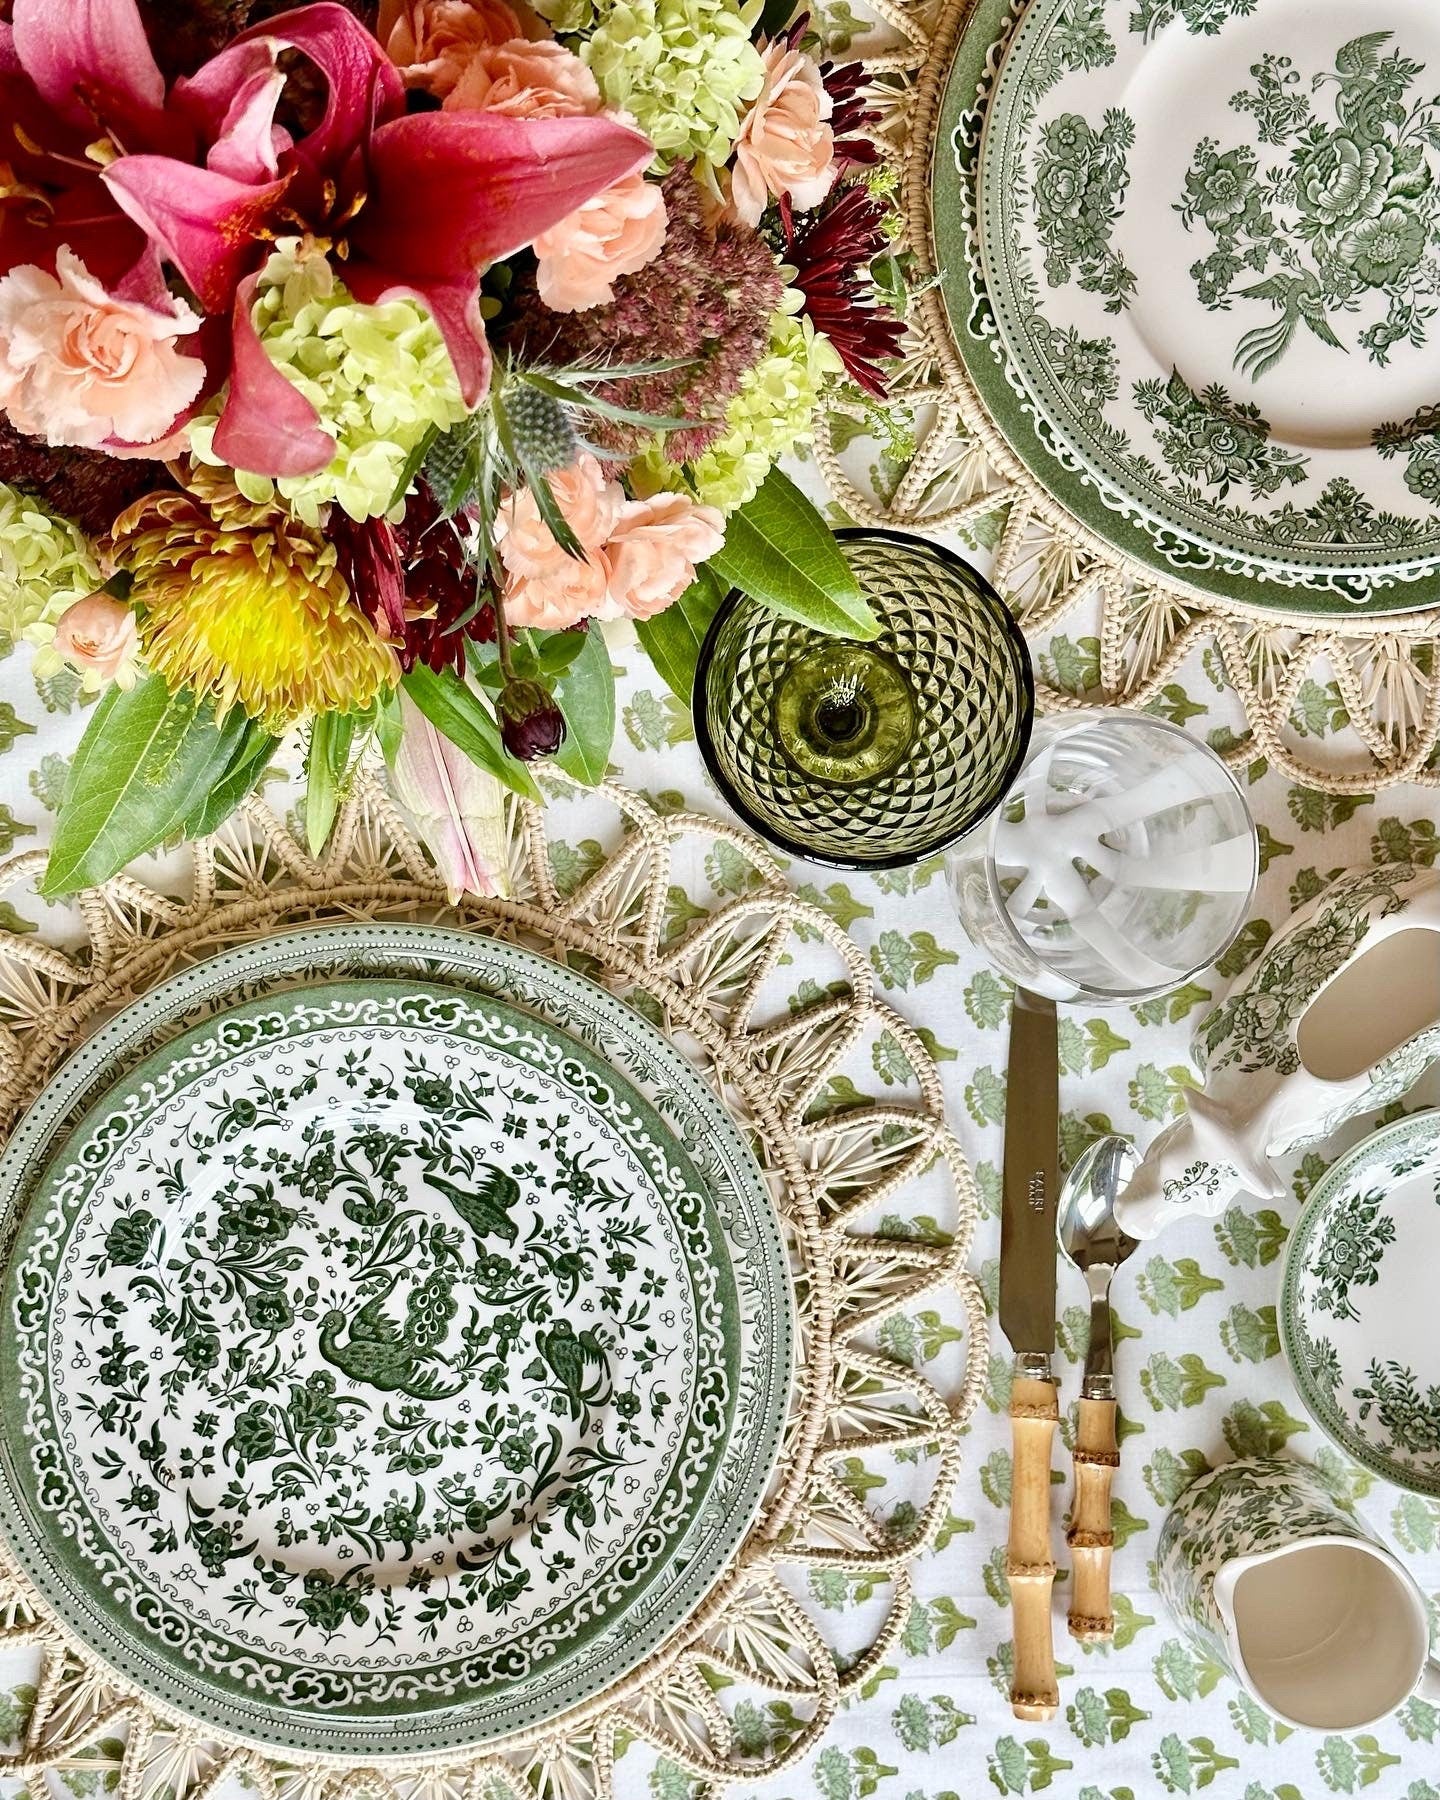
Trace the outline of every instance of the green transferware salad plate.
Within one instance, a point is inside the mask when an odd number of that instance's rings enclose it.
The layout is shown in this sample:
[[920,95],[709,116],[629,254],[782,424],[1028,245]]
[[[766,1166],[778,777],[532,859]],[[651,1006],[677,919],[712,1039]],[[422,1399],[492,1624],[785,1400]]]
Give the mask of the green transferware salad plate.
[[1333,1165],[1316,1186],[1288,1242],[1280,1312],[1281,1343],[1306,1410],[1345,1453],[1383,1480],[1432,1498],[1440,1498],[1440,1365],[1434,1319],[1433,1274],[1440,1265],[1440,1110],[1402,1119],[1367,1138]]
[[[598,988],[543,959],[469,935],[404,926],[307,931],[231,953],[171,981],[107,1026],[64,1069],[19,1128],[0,1169],[9,1247],[1,1302],[14,1351],[0,1383],[3,1526],[49,1608],[94,1652],[164,1705],[247,1742],[351,1756],[412,1756],[483,1741],[565,1711],[625,1674],[695,1609],[753,1518],[776,1455],[790,1377],[791,1307],[782,1241],[759,1171],[718,1104],[658,1032]],[[262,996],[204,1017],[238,991]]]
[[[1440,406],[1435,381],[1440,304],[1440,14],[1424,0],[1384,0],[1360,16],[1343,0],[1034,0],[1015,26],[994,87],[974,56],[1006,13],[983,0],[959,53],[944,111],[936,175],[936,234],[957,341],[1002,431],[1060,500],[1125,554],[1204,591],[1293,611],[1389,610],[1428,603],[1440,557]],[[962,184],[973,169],[980,89],[988,91],[978,153],[978,208],[968,225]],[[960,267],[977,239],[980,271]]]

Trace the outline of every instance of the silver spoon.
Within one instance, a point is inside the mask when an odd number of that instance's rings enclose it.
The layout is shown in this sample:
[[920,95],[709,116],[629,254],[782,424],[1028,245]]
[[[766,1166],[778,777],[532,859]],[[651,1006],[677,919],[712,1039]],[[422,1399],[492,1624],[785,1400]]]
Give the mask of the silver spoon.
[[1108,1641],[1114,1634],[1114,1619],[1110,1596],[1110,1567],[1113,1548],[1111,1521],[1111,1481],[1119,1463],[1109,1290],[1114,1273],[1138,1246],[1115,1219],[1115,1203],[1138,1169],[1140,1156],[1125,1139],[1111,1134],[1088,1146],[1071,1169],[1061,1193],[1057,1221],[1060,1246],[1069,1262],[1085,1277],[1090,1297],[1090,1329],[1074,1448],[1075,1490],[1067,1541],[1072,1551],[1072,1604],[1068,1621],[1071,1634],[1082,1642]]

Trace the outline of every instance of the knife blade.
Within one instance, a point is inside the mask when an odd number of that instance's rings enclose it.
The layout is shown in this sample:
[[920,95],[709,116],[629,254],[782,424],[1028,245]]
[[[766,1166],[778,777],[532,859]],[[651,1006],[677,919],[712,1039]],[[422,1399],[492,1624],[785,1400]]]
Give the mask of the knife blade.
[[1055,1341],[1058,1173],[1058,1021],[1054,1002],[1019,989],[1012,1003],[1006,1102],[999,1308],[1001,1326],[1018,1358],[1033,1358],[1035,1371],[1047,1379]]
[[1014,1668],[1010,1699],[1014,1716],[1035,1722],[1052,1719],[1058,1707],[1051,1625],[1051,1596],[1056,1569],[1050,1546],[1050,1464],[1059,1408],[1051,1367],[1056,1325],[1056,1219],[1059,1196],[1058,1022],[1054,1002],[1017,988],[1012,1004],[1007,1084],[1002,1204],[999,1317],[1015,1355],[1011,1382],[1012,1486],[1007,1562],[1014,1621]]

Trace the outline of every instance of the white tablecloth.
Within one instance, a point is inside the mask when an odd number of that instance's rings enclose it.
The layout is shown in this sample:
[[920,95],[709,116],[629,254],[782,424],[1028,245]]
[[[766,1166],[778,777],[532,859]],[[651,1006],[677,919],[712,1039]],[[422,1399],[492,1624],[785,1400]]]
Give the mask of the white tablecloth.
[[[1304,1800],[1363,1791],[1380,1800],[1440,1800],[1440,1710],[1416,1700],[1382,1729],[1348,1737],[1278,1731],[1220,1670],[1193,1658],[1150,1584],[1148,1567],[1170,1498],[1206,1466],[1239,1454],[1278,1450],[1315,1460],[1405,1557],[1440,1606],[1440,1507],[1372,1482],[1329,1447],[1305,1416],[1279,1352],[1274,1308],[1286,1232],[1322,1161],[1312,1154],[1294,1172],[1295,1201],[1185,1223],[1136,1255],[1116,1287],[1117,1357],[1125,1436],[1115,1491],[1117,1634],[1113,1648],[1079,1650],[1064,1634],[1065,1588],[1056,1591],[1063,1711],[1050,1727],[1022,1726],[1010,1716],[997,1657],[1011,1632],[1003,1559],[1009,1472],[1008,1423],[992,1399],[977,1414],[943,1546],[916,1568],[918,1600],[901,1648],[844,1713],[811,1763],[760,1790],[776,1800],[977,1800],[990,1783],[1004,1795],[1048,1792],[1059,1800],[1135,1800],[1207,1790],[1213,1800]],[[830,909],[865,947],[895,1007],[934,1036],[955,1123],[986,1199],[975,1263],[994,1304],[1008,990],[965,942],[937,863],[870,881],[794,863],[791,879]],[[1190,1031],[1224,981],[1213,974],[1141,1010],[1071,1010],[1062,1022],[1064,1142],[1068,1151],[1112,1126],[1145,1142],[1180,1105]],[[1256,918],[1275,924],[1334,870],[1376,859],[1434,861],[1440,852],[1433,799],[1412,787],[1369,798],[1327,798],[1255,769],[1249,786],[1265,858]],[[0,666],[0,854],[45,845],[84,714],[67,676],[37,689],[23,648]],[[716,811],[686,716],[633,645],[616,644],[623,711],[613,759],[627,784]],[[1196,661],[1167,695],[1167,714],[1200,734],[1238,722],[1212,662]],[[1061,1268],[1060,1374],[1065,1407],[1077,1392],[1086,1316],[1081,1282]],[[62,915],[14,888],[0,895],[3,924],[70,936]],[[922,1360],[954,1353],[933,1317],[919,1319],[905,1346]],[[865,1604],[852,1583],[830,1571],[814,1588],[825,1607]],[[1323,730],[1333,717],[1331,697],[1315,682],[1302,693],[1306,730]],[[689,1792],[677,1770],[635,1778],[660,1800]],[[1069,1455],[1057,1446],[1056,1537],[1069,1481]],[[1083,662],[1090,648],[1080,640],[1059,651]],[[1004,1370],[1009,1358],[997,1337],[991,1370]],[[1362,1124],[1326,1150],[1331,1156],[1363,1132]],[[1409,1102],[1438,1097],[1433,1083]]]

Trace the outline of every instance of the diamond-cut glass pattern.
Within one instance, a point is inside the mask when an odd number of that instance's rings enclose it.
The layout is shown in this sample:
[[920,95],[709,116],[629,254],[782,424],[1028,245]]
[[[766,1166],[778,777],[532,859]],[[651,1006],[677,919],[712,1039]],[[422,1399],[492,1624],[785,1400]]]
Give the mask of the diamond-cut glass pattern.
[[[713,623],[701,660],[695,694],[698,736],[710,771],[732,806],[753,826],[787,851],[843,865],[879,867],[915,861],[963,835],[995,807],[1016,771],[1028,742],[1033,710],[1033,685],[1028,652],[1016,625],[994,589],[961,559],[933,544],[885,532],[855,531],[836,535],[883,630],[869,647],[909,690],[913,722],[904,750],[870,779],[827,779],[803,744],[788,742],[779,699],[804,659],[832,651],[838,641],[776,614],[748,596],[734,595]],[[856,678],[864,688],[873,659],[861,656]],[[886,682],[871,682],[878,705],[885,702]]]

